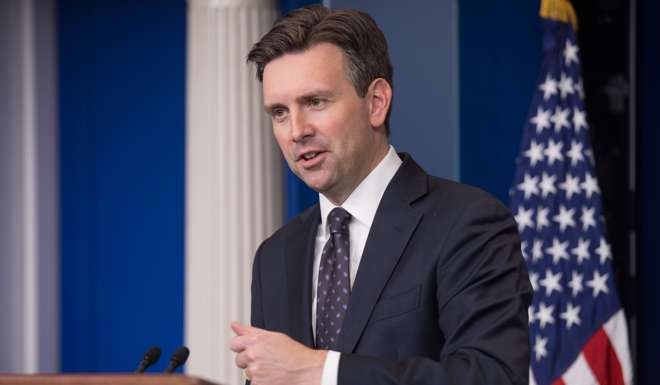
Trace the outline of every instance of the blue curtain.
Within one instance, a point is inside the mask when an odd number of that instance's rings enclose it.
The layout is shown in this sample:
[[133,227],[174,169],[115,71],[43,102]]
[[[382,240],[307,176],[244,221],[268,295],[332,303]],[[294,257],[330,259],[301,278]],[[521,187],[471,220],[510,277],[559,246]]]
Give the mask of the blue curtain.
[[[184,0],[159,1],[157,7],[149,0],[62,0],[57,3],[59,73],[60,221],[61,288],[60,339],[61,372],[128,372],[134,369],[146,347],[159,344],[167,356],[183,343],[184,299],[185,110],[186,4]],[[162,358],[153,371],[162,371],[168,362]]]
[[295,9],[306,5],[317,4],[321,3],[321,1],[315,0],[280,0],[279,3],[281,14],[284,15]]

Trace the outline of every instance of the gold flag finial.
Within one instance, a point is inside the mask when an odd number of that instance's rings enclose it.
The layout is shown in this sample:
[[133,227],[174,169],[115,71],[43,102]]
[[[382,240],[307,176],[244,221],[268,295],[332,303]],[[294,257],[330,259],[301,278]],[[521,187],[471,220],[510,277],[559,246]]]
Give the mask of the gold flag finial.
[[568,23],[571,23],[576,32],[578,28],[577,17],[574,9],[569,0],[542,0],[541,2],[540,17]]

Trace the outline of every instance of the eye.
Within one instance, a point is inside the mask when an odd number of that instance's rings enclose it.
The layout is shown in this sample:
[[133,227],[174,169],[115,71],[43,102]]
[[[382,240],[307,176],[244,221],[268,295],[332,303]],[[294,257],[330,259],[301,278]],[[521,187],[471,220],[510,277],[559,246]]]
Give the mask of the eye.
[[288,110],[285,108],[280,107],[276,107],[271,110],[271,116],[273,120],[277,122],[281,122],[285,120],[288,115]]
[[321,109],[326,106],[327,101],[324,99],[316,97],[309,99],[309,106],[315,109]]

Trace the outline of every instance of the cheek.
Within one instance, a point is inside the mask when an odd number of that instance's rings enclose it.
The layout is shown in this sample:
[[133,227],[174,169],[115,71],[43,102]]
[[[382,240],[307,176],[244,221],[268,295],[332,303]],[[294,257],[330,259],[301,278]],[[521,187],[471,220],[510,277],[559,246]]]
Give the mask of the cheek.
[[361,116],[354,115],[338,123],[337,127],[336,136],[341,143],[342,150],[346,153],[352,153],[362,148],[365,144],[365,136],[368,135],[369,125],[364,122]]
[[281,127],[277,127],[273,126],[273,134],[282,152],[285,156],[286,157],[288,156],[288,152],[289,140],[285,133],[285,129]]

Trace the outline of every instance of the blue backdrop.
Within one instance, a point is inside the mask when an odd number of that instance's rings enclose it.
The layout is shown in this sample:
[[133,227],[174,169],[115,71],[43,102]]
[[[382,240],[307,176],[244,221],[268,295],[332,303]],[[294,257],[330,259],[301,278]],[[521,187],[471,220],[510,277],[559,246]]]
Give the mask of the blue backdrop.
[[168,356],[183,341],[184,175],[185,122],[185,31],[186,9],[184,0],[154,2],[143,0],[63,0],[58,2],[60,150],[61,256],[61,367],[63,371],[132,371],[149,344],[161,345]]
[[460,178],[463,182],[478,186],[494,194],[507,205],[509,201],[508,192],[512,182],[515,168],[514,163],[519,151],[523,126],[535,87],[536,78],[540,69],[542,26],[538,13],[540,1],[521,1],[510,7],[503,7],[501,3],[478,0],[461,0],[459,10],[460,81]]
[[660,143],[660,111],[658,107],[660,99],[660,38],[660,25],[657,19],[660,14],[660,3],[652,0],[647,0],[639,2],[638,53],[638,70],[639,104],[638,108],[639,118],[638,159],[642,169],[638,176],[641,180],[641,193],[637,196],[640,200],[638,214],[638,222],[642,243],[642,252],[641,265],[638,269],[642,283],[639,288],[641,295],[638,304],[641,317],[641,329],[638,333],[641,349],[639,350],[638,363],[641,367],[641,384],[649,384],[657,382],[657,348],[660,341],[660,331],[657,326],[660,322],[660,286],[657,276],[660,271],[660,228],[658,220],[660,216],[660,153],[659,149]]

